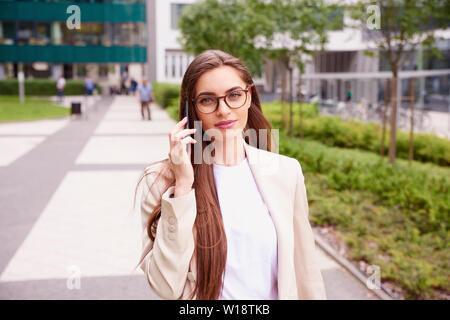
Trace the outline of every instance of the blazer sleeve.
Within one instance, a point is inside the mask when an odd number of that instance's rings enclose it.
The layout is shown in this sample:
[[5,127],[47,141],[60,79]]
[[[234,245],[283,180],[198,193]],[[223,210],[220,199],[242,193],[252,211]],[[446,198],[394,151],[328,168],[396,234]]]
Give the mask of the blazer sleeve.
[[[171,186],[166,192],[161,195],[156,183],[152,186],[151,175],[148,175],[147,181],[147,185],[152,187],[145,193],[145,189],[140,204],[143,228],[143,245],[144,251],[141,257],[140,267],[144,272],[153,291],[162,298],[172,300],[181,298],[186,281],[189,268],[190,261],[193,256],[194,248],[194,243],[193,228],[196,216],[196,206],[195,189],[191,189],[189,193],[179,197],[171,198],[170,195],[174,194],[175,187]],[[146,230],[146,226],[150,215],[161,198],[161,216],[158,222],[154,243],[149,237]]]
[[[309,220],[309,210],[303,173],[299,162],[295,160],[298,172],[296,185],[294,205],[294,253],[295,269],[298,285],[298,295],[299,299],[312,299],[317,300],[322,299],[326,299],[326,293],[324,284],[320,269],[316,260],[316,250],[313,232]],[[304,279],[301,281],[298,279]]]

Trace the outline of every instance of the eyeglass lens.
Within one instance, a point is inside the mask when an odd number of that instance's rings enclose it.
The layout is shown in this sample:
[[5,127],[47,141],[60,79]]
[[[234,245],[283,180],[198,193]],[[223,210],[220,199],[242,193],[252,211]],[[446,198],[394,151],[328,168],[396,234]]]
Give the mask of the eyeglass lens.
[[[208,113],[215,111],[215,110],[218,105],[218,97],[213,95],[202,95],[198,97],[198,98],[196,103],[201,112]],[[245,104],[247,96],[247,92],[241,89],[240,90],[236,90],[229,93],[224,98],[227,105],[232,108],[240,108]]]

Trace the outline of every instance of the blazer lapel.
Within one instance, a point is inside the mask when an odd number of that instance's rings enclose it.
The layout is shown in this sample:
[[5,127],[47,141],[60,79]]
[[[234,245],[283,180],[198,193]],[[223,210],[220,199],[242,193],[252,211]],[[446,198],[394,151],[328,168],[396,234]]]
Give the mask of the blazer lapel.
[[294,238],[292,225],[293,221],[288,213],[290,209],[289,204],[286,198],[286,195],[280,194],[282,190],[279,185],[282,175],[280,163],[281,159],[279,155],[259,149],[248,144],[244,141],[244,146],[248,161],[256,183],[264,201],[270,213],[277,232],[278,248],[278,291],[279,299],[285,300],[290,299],[297,299],[296,281],[295,277],[293,255],[293,240]]

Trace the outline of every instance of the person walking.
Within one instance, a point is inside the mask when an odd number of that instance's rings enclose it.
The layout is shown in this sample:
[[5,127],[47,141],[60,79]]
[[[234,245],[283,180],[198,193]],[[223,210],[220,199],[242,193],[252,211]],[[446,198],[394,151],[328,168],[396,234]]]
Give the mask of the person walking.
[[[255,300],[326,299],[324,283],[316,258],[314,235],[309,221],[308,200],[301,165],[297,159],[276,153],[270,123],[263,114],[258,94],[250,73],[240,59],[218,50],[207,50],[193,60],[184,74],[180,94],[179,121],[168,134],[170,150],[167,158],[150,164],[140,176],[136,189],[145,181],[140,204],[143,226],[143,251],[138,265],[143,270],[150,288],[163,299],[232,300]],[[185,105],[188,116],[184,116]]]
[[95,87],[94,81],[88,75],[85,79],[85,92],[86,96],[92,96],[93,92],[93,91]]
[[130,83],[130,92],[133,96],[135,94],[138,83],[137,82],[134,78],[131,78]]
[[57,81],[56,87],[57,89],[58,103],[62,103],[64,99],[64,92],[66,84],[66,81],[62,74],[60,76]]
[[138,85],[136,92],[136,96],[141,105],[141,110],[142,120],[145,120],[145,117],[144,112],[146,111],[148,115],[148,120],[151,120],[151,116],[150,107],[151,102],[155,100],[154,95],[152,88],[152,84],[148,83],[146,79],[142,80],[142,85]]

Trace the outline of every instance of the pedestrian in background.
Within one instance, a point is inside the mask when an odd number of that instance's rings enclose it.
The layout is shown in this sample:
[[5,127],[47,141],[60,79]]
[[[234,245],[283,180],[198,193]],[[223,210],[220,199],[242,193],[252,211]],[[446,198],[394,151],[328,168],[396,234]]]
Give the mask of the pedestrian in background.
[[85,79],[85,94],[88,96],[92,96],[93,92],[95,86],[93,81],[88,75]]
[[148,83],[146,79],[142,80],[142,85],[138,85],[136,93],[136,96],[138,100],[141,104],[141,110],[142,120],[145,120],[144,111],[146,110],[148,114],[148,120],[151,120],[150,103],[155,100],[154,95],[152,88],[152,84]]
[[131,94],[135,94],[138,83],[137,82],[134,78],[131,78],[130,83],[130,92]]
[[64,98],[64,92],[66,84],[65,77],[64,79],[63,75],[59,75],[61,76],[58,78],[56,86],[57,88],[58,103],[62,103]]
[[128,72],[125,71],[122,76],[121,78],[120,87],[121,94],[123,94],[128,95],[129,91],[129,88],[127,87],[128,79]]

